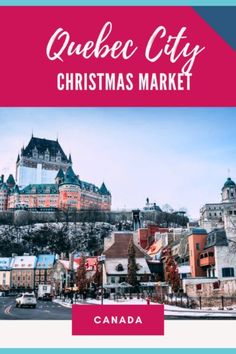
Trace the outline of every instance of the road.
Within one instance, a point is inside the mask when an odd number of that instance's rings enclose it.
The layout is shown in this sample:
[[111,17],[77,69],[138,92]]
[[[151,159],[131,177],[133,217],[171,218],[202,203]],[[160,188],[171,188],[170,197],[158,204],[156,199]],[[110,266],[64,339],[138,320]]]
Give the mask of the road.
[[9,297],[0,297],[0,320],[71,320],[71,309],[64,307],[57,303],[51,302],[38,301],[37,305],[35,309],[29,308],[15,308],[15,298]]

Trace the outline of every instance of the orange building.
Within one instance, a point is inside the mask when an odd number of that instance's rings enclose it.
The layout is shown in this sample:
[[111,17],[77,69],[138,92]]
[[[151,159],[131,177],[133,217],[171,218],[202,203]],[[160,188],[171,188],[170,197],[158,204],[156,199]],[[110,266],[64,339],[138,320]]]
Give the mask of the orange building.
[[197,228],[192,230],[188,237],[189,251],[189,261],[190,265],[191,277],[205,277],[206,275],[206,271],[201,267],[200,260],[200,256],[205,246],[207,238],[207,234],[206,230]]

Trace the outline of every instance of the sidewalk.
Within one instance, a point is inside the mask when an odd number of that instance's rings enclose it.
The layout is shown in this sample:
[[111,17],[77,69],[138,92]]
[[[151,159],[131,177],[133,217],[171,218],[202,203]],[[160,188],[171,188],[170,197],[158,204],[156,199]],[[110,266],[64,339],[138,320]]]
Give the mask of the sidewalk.
[[[168,316],[183,317],[194,317],[192,318],[201,317],[199,318],[206,317],[206,318],[213,317],[236,318],[236,310],[218,310],[214,308],[212,309],[206,309],[198,310],[183,308],[175,306],[169,305],[164,305],[165,311],[165,315],[168,319]],[[106,299],[104,299],[103,304],[106,305],[147,305],[146,300],[142,299],[122,299],[117,301]],[[101,300],[92,299],[84,300],[77,299],[76,305],[101,305]],[[57,299],[53,300],[53,301],[63,306],[70,308],[72,307],[70,300],[64,301]],[[155,305],[160,305],[157,303],[151,303],[150,306]]]

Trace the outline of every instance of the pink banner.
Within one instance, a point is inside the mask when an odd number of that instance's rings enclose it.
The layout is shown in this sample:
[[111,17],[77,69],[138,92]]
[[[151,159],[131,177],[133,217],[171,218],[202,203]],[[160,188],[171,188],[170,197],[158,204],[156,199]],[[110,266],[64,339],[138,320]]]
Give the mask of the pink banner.
[[1,47],[0,88],[0,106],[234,106],[236,102],[235,88],[236,74],[236,52],[190,7],[1,7],[0,16]]
[[164,335],[164,305],[103,305],[105,306],[97,305],[89,306],[77,305],[73,305],[72,310],[72,334],[75,335]]

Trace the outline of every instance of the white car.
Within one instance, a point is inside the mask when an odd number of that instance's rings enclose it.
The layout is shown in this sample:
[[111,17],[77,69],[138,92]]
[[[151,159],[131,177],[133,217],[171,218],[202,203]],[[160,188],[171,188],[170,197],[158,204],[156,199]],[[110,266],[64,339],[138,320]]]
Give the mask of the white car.
[[25,306],[35,308],[37,303],[37,301],[34,293],[24,293],[20,295],[16,299],[16,307],[21,307]]

